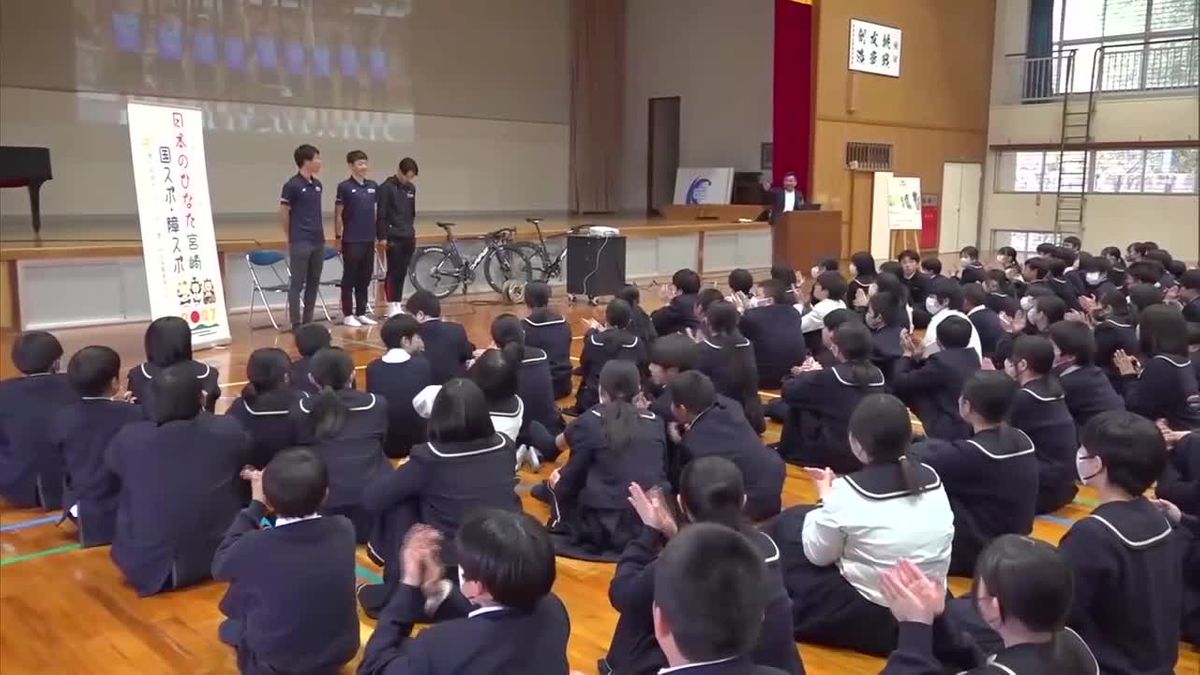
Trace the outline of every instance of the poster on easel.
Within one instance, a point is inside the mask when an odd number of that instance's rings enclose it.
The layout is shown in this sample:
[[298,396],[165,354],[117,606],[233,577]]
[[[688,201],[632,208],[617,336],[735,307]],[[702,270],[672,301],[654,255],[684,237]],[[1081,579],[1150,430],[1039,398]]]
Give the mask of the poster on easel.
[[888,180],[887,186],[888,222],[889,230],[922,230],[922,204],[920,184],[920,179],[916,177],[900,177],[892,175]]
[[211,209],[203,140],[203,122],[200,109],[165,105],[154,105],[130,102],[128,106],[128,126],[145,266],[152,317],[179,316],[187,322],[192,332],[193,347],[200,348],[229,343],[231,338]]

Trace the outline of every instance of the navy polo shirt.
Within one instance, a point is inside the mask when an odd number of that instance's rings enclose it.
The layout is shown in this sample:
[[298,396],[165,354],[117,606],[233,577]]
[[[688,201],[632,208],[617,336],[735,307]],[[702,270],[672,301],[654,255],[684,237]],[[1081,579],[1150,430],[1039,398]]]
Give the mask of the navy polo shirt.
[[367,179],[360,183],[352,176],[338,184],[335,204],[343,206],[342,215],[343,228],[342,241],[349,243],[369,243],[376,239],[376,196],[378,185],[374,181]]
[[325,240],[321,213],[322,183],[314,177],[310,182],[297,172],[283,185],[280,202],[290,205],[288,237],[290,243],[307,243],[324,244]]

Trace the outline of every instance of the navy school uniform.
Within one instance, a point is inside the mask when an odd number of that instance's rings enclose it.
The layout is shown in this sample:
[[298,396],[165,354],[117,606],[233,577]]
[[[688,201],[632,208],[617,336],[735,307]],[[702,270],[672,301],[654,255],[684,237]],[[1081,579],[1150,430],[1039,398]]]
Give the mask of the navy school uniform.
[[848,438],[848,422],[854,409],[865,395],[884,392],[884,376],[876,367],[867,386],[854,385],[851,364],[837,364],[823,370],[801,374],[784,381],[781,395],[788,407],[779,444],[779,451],[786,461],[808,466],[829,467],[838,473],[848,473],[860,469],[862,464],[851,454]]
[[251,450],[248,463],[261,470],[280,451],[297,445],[297,426],[291,416],[291,411],[306,394],[293,389],[282,389],[265,393],[256,397],[252,403],[239,396],[225,413],[238,421],[251,438]]
[[249,458],[250,438],[235,419],[201,412],[195,419],[173,421],[162,425],[148,421],[127,424],[115,435],[106,452],[106,463],[121,483],[111,558],[140,596],[148,596],[169,588],[178,588],[209,578],[213,556],[227,528],[241,508],[239,472]]
[[1019,299],[1013,295],[997,292],[989,292],[985,301],[985,306],[997,314],[1005,314],[1011,317],[1015,316],[1020,310]]
[[802,318],[792,305],[784,304],[778,305],[773,304],[746,310],[740,321],[739,330],[753,345],[760,387],[767,389],[776,389],[780,387],[783,379],[790,374],[790,369],[804,362],[808,353],[801,328]]
[[747,422],[739,405],[721,396],[713,405],[698,415],[683,432],[679,450],[681,468],[694,459],[710,456],[724,457],[734,463],[742,473],[746,495],[745,513],[751,520],[761,521],[778,514],[781,508],[781,493],[786,474],[785,464],[779,454],[764,445],[758,435]]
[[678,332],[684,332],[687,328],[698,329],[703,325],[700,318],[696,316],[696,294],[681,294],[674,297],[665,305],[653,311],[650,316],[655,331],[658,336],[663,336]]
[[744,339],[732,347],[722,347],[706,338],[700,342],[700,354],[696,369],[711,378],[715,389],[718,393],[740,403],[746,418],[756,433],[763,433],[766,427],[762,404],[758,392],[759,387],[757,382],[752,382],[747,389],[752,393],[744,393],[743,384],[737,381],[731,374],[734,360],[741,360],[742,371],[748,373],[750,377],[757,381],[757,368],[754,351],[749,340]]
[[1077,493],[1075,459],[1078,447],[1076,426],[1063,395],[1050,393],[1046,378],[1039,378],[1019,388],[1009,419],[1012,425],[1022,431],[1032,440],[1038,464],[1038,488],[1037,513],[1042,514],[1056,510],[1071,502]]
[[65,375],[46,373],[0,381],[0,495],[12,505],[19,507],[41,506],[47,509],[55,509],[61,505],[63,472],[62,459],[54,450],[50,434],[52,421],[59,410],[78,400]]
[[649,412],[639,412],[632,442],[620,452],[610,448],[605,434],[603,419],[609,406],[601,403],[575,419],[564,432],[571,451],[568,461],[559,469],[560,479],[551,489],[551,529],[568,534],[572,543],[599,552],[619,552],[640,532],[641,522],[628,501],[629,484],[636,482],[646,491],[658,485],[667,489],[665,428],[661,418]]
[[[134,367],[129,371],[127,376],[128,388],[137,403],[141,404],[148,411],[153,410],[150,406],[151,388],[150,384],[153,378],[162,369],[152,364],[147,362]],[[194,371],[196,378],[202,381],[202,390],[206,393],[204,409],[210,412],[215,411],[216,404],[221,395],[218,369],[197,361],[189,361],[187,366]]]
[[311,356],[300,356],[293,361],[290,370],[290,386],[295,390],[310,395],[314,395],[320,391],[320,387],[315,384],[310,377],[311,371]]
[[[496,433],[486,438],[459,442],[428,442],[414,446],[407,462],[374,478],[362,492],[362,505],[376,520],[369,542],[372,555],[384,564],[384,583],[381,592],[363,596],[364,608],[373,614],[382,610],[401,577],[400,561],[396,555],[409,528],[416,523],[424,523],[438,530],[447,542],[453,541],[460,524],[471,511],[480,508],[493,508],[516,512],[522,510],[515,491],[515,450],[511,441],[501,434]],[[453,545],[442,550],[443,563],[451,566],[455,564]]]
[[1185,320],[1192,323],[1200,323],[1200,297],[1197,297],[1184,305],[1182,310]]
[[51,434],[58,454],[63,458],[65,469],[64,480],[63,509],[77,506],[75,519],[81,544],[85,547],[109,544],[113,540],[121,481],[105,464],[105,452],[111,440],[127,424],[144,420],[142,407],[119,400],[85,397],[65,407],[55,416]]
[[1074,285],[1064,278],[1048,277],[1049,286],[1058,297],[1063,300],[1069,310],[1081,311],[1081,306],[1079,299],[1079,292]]
[[653,322],[650,316],[638,305],[631,306],[631,316],[628,330],[648,346],[653,343],[657,337],[657,333]]
[[886,381],[890,382],[894,376],[896,364],[903,356],[901,333],[908,329],[902,325],[886,325],[878,329],[871,329],[871,340],[872,346],[871,361],[884,375]]
[[984,358],[991,358],[996,352],[997,345],[1000,339],[1005,333],[999,315],[993,310],[985,306],[979,306],[967,313],[968,318],[974,326],[979,337]]
[[523,319],[526,346],[542,349],[549,357],[555,400],[569,395],[571,390],[571,378],[573,367],[570,356],[572,337],[572,328],[563,316],[548,308],[538,308],[531,311],[529,315]]
[[1105,372],[1118,395],[1124,393],[1125,381],[1113,363],[1113,355],[1118,350],[1124,350],[1127,354],[1136,355],[1140,348],[1136,330],[1136,321],[1130,317],[1120,316],[1112,316],[1101,321],[1093,328],[1096,344],[1095,363]]
[[546,595],[529,611],[503,607],[475,608],[455,589],[438,609],[437,614],[444,619],[413,636],[414,623],[426,623],[425,598],[418,587],[401,586],[384,611],[366,645],[363,660],[358,670],[359,675],[433,675],[523,673],[544,675],[566,675],[569,669],[566,654],[570,622],[565,606],[553,593]]
[[958,403],[964,382],[980,368],[978,355],[970,348],[939,350],[919,364],[910,358],[901,358],[897,363],[891,386],[895,394],[915,411],[922,423],[926,437],[948,440],[966,439],[972,435],[972,428],[959,416]]
[[1181,610],[1183,540],[1161,513],[1146,499],[1140,497],[1130,501],[1109,502],[1098,507],[1090,515],[1075,523],[1059,544],[1059,549],[1072,567],[1074,579],[1074,598],[1068,623],[1093,650],[1103,673],[1171,675],[1178,656]]
[[1157,355],[1143,361],[1141,374],[1125,377],[1124,397],[1128,410],[1153,420],[1165,418],[1169,426],[1179,430],[1200,429],[1200,391],[1190,359],[1172,355]]
[[[618,675],[653,675],[669,665],[656,640],[653,627],[652,612],[657,556],[666,542],[662,534],[645,526],[638,537],[632,540],[623,551],[609,588],[609,600],[619,616],[609,649],[601,664],[601,671]],[[746,657],[750,662],[796,675],[802,675],[805,671],[794,641],[790,600],[783,585],[779,548],[767,534],[752,529],[743,533],[759,552],[767,566],[768,574],[763,592],[769,598],[756,648]]]
[[465,362],[472,358],[475,347],[467,337],[464,327],[458,323],[435,318],[421,323],[419,327],[419,333],[425,346],[424,355],[430,363],[433,384],[443,384],[453,378],[465,376]]
[[[1057,633],[1053,642],[1039,643],[1027,643],[1005,648],[989,656],[985,662],[973,668],[960,672],[959,675],[1057,675],[1057,661],[1062,650],[1069,650],[1075,662],[1096,664],[1096,659],[1088,645],[1069,627]],[[897,648],[889,657],[881,675],[941,675],[948,670],[934,655],[933,648],[935,630],[931,625],[915,622],[904,622],[899,624]],[[1098,664],[1092,672],[1100,672]]]
[[648,367],[647,347],[639,338],[624,330],[611,328],[602,331],[590,330],[584,336],[580,361],[581,379],[576,393],[575,414],[581,414],[599,402],[599,377],[604,365],[610,360],[618,359],[634,362],[642,372]]
[[985,268],[979,261],[973,261],[962,266],[959,272],[959,279],[961,284],[978,283],[983,283],[985,279]]
[[539,422],[549,434],[556,436],[564,430],[565,424],[556,404],[548,354],[540,348],[526,346],[517,374],[517,392],[524,406],[524,423]]
[[322,515],[338,514],[347,516],[354,522],[359,542],[364,544],[370,535],[371,517],[362,506],[363,488],[376,477],[387,473],[392,469],[383,452],[383,444],[388,425],[388,403],[382,396],[351,390],[342,390],[336,393],[348,409],[344,423],[339,431],[330,438],[318,438],[311,414],[316,398],[301,399],[292,410],[291,415],[297,428],[297,442],[303,445],[310,445],[322,458],[327,466],[329,478],[329,491],[321,510]]
[[398,458],[408,456],[411,447],[426,440],[427,421],[416,412],[412,401],[424,388],[433,384],[430,362],[422,354],[410,355],[401,349],[388,350],[384,356],[371,362],[366,369],[366,391],[382,396],[388,403],[388,420],[384,446],[387,457]]
[[1200,517],[1200,432],[1193,432],[1183,437],[1171,451],[1168,463],[1155,486],[1156,495],[1177,505],[1185,514]]
[[848,305],[852,305],[855,298],[859,290],[869,296],[871,283],[874,283],[874,276],[864,279],[860,277],[855,277],[848,282],[845,297]]
[[965,440],[947,441],[930,439],[913,445],[910,454],[913,458],[933,468],[941,478],[954,515],[954,535],[950,564],[950,575],[973,576],[976,560],[984,548],[995,538],[1008,533],[1026,535],[1031,533],[1036,510],[1038,466],[1032,441],[1022,430],[1003,425],[982,431]]
[[1116,393],[1105,373],[1096,365],[1089,364],[1081,366],[1073,366],[1063,370],[1058,376],[1064,391],[1065,401],[1077,427],[1081,430],[1090,419],[1100,413],[1111,410],[1125,410],[1124,399]]
[[915,308],[918,308],[924,311],[925,300],[932,284],[932,277],[924,272],[918,271],[910,277],[906,277],[902,276],[901,281],[908,287],[910,304]]
[[213,579],[230,582],[219,608],[228,618],[220,628],[220,638],[236,648],[240,673],[253,674],[334,672],[354,657],[359,647],[359,622],[354,599],[355,581],[355,535],[353,525],[342,516],[319,517],[299,520],[260,530],[258,525],[267,513],[263,503],[254,502],[235,516],[215,554],[212,565]]

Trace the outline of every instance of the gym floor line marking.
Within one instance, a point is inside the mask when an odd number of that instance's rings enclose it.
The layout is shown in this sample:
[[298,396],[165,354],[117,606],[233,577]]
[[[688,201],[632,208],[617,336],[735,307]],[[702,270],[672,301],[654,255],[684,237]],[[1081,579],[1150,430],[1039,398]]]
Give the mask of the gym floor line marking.
[[356,563],[355,567],[355,571],[358,576],[362,578],[377,584],[383,583],[383,577],[376,573],[369,570],[360,564]]
[[44,550],[16,556],[8,558],[0,558],[0,566],[5,566],[19,562],[79,549],[82,547],[79,543],[72,543]]
[[9,532],[46,524],[52,524],[58,522],[61,518],[61,514],[56,514],[4,525],[0,527],[0,532]]
[[1071,527],[1076,524],[1076,521],[1063,517],[1050,514],[1045,514],[1036,517],[1041,520]]

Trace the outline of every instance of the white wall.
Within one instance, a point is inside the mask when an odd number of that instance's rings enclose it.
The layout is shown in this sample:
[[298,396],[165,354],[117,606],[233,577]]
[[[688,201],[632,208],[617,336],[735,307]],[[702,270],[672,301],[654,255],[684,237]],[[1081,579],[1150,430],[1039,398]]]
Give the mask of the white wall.
[[[1131,195],[1087,194],[1084,215],[1083,245],[1094,250],[1107,245],[1122,246],[1132,240],[1154,240],[1183,259],[1195,261],[1200,255],[1200,198],[1196,195]],[[1061,137],[1061,102],[1011,105],[1012,95],[1020,89],[1013,79],[1021,70],[1003,55],[1025,52],[1029,0],[1006,0],[996,3],[995,65],[993,73],[988,145],[1058,143]],[[1093,142],[1192,141],[1200,136],[1200,98],[1194,90],[1165,95],[1098,97],[1092,121]],[[1053,230],[1055,199],[1053,194],[1005,193],[995,192],[997,151],[989,151],[985,169],[981,247],[993,246],[993,229]]]
[[648,98],[664,96],[681,96],[680,166],[731,166],[740,170],[759,171],[761,143],[772,139],[774,1],[762,0],[631,0],[627,5],[624,137],[620,202],[624,209],[644,209],[646,205],[647,128]]

